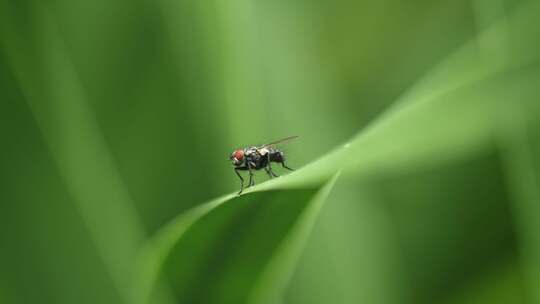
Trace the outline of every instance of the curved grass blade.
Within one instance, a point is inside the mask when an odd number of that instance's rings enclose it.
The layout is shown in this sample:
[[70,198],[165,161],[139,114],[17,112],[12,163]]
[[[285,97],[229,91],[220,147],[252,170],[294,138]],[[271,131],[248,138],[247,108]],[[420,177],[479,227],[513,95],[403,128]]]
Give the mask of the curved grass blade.
[[291,278],[298,260],[318,216],[328,196],[339,177],[340,173],[338,171],[328,183],[322,187],[303,212],[295,225],[286,238],[275,252],[265,267],[250,295],[248,303],[279,303],[282,294]]
[[[319,210],[334,182],[335,178],[324,187],[311,187],[300,189],[277,190],[251,193],[240,196],[229,195],[200,206],[184,214],[162,230],[148,245],[142,259],[143,267],[138,298],[143,302],[161,296],[161,292],[168,289],[176,300],[182,302],[221,303],[225,302],[236,303],[248,301],[251,295],[253,302],[261,302],[257,299],[276,293],[264,289],[265,282],[276,282],[277,286],[283,285],[290,274],[289,269],[279,274],[270,269],[272,264],[293,264],[297,256]],[[160,278],[167,282],[169,288],[158,286]],[[248,293],[256,287],[254,295]]]
[[[166,240],[156,249],[149,245],[149,258],[155,278],[162,272],[171,284],[170,288],[175,297],[184,302],[241,302],[249,300],[246,294],[238,291],[255,290],[250,299],[256,302],[273,298],[278,292],[268,291],[251,281],[257,277],[263,282],[274,276],[265,272],[266,262],[273,259],[271,252],[278,249],[299,215],[303,212],[306,205],[298,202],[311,200],[322,184],[338,171],[364,177],[380,172],[391,170],[395,173],[411,167],[428,165],[434,162],[445,162],[452,158],[461,158],[474,153],[492,144],[494,131],[499,127],[497,120],[501,112],[510,113],[517,108],[530,105],[538,94],[538,70],[533,67],[514,71],[510,69],[536,60],[534,54],[524,57],[516,56],[516,60],[494,68],[486,68],[478,64],[468,65],[479,59],[474,43],[466,46],[427,76],[402,100],[409,101],[399,103],[368,128],[348,143],[319,160],[285,177],[264,183],[246,191],[244,196],[221,198],[183,216],[171,228],[156,238]],[[515,21],[521,17],[532,17],[522,11],[510,20]],[[510,55],[523,53],[524,49],[507,50]],[[534,108],[528,115],[533,118],[540,109]],[[277,223],[282,230],[275,231],[269,227]],[[271,240],[266,244],[261,244],[256,241],[257,236],[261,240]],[[526,45],[530,35],[524,35],[524,41],[520,45]],[[514,22],[518,29],[527,23]],[[207,272],[214,273],[212,277],[203,276]],[[507,100],[515,101],[500,107]],[[246,253],[253,249],[254,256]],[[156,280],[150,280],[150,287]],[[146,296],[152,288],[148,287]]]

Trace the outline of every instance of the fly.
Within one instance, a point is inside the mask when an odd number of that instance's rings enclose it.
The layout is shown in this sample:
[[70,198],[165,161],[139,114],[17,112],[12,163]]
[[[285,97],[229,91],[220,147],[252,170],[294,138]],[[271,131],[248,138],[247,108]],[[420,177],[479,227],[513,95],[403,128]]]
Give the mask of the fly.
[[230,156],[235,172],[241,180],[241,188],[238,194],[241,194],[244,188],[244,179],[239,171],[249,171],[249,180],[248,187],[253,186],[255,183],[253,177],[253,171],[256,170],[265,169],[266,173],[270,176],[270,178],[279,176],[272,171],[271,163],[273,162],[281,164],[283,168],[293,171],[294,170],[285,164],[285,154],[274,146],[297,138],[299,136],[292,136],[266,144],[258,146],[250,146],[234,151]]

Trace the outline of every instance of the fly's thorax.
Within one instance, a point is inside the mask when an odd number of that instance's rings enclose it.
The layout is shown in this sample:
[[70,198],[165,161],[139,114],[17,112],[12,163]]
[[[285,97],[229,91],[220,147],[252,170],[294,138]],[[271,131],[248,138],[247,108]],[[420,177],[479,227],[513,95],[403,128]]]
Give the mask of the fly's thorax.
[[253,167],[255,167],[257,162],[262,158],[261,156],[258,148],[254,146],[252,146],[245,148],[244,151],[246,158],[246,162],[250,162],[248,163]]
[[267,147],[263,147],[263,148],[258,149],[259,154],[264,156],[265,155],[269,154],[270,152],[271,154],[271,150],[273,150]]
[[244,154],[247,156],[251,156],[257,153],[257,148],[255,147],[248,147],[244,149]]

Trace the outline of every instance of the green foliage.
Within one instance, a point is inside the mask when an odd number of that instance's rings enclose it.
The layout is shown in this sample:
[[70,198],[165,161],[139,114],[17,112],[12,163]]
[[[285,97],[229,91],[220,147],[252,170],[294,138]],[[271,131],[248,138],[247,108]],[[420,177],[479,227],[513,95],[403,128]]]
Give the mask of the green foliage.
[[[537,32],[540,7],[535,1],[445,1],[435,4],[419,1],[382,4],[313,1],[257,3],[248,1],[217,2],[131,1],[54,2],[0,0],[0,168],[0,242],[6,245],[0,253],[0,302],[15,303],[516,303],[540,303],[540,182],[540,37]],[[226,157],[235,147],[297,134],[302,138],[284,149],[295,172],[264,182],[256,175],[257,185],[236,196],[238,184]]]

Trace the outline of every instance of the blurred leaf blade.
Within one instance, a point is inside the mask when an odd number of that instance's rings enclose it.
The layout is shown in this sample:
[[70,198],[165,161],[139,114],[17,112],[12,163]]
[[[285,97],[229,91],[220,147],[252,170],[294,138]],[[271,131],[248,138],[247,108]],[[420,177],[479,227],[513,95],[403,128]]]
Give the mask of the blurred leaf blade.
[[[222,2],[72,1],[0,0],[0,64],[6,63],[7,73],[1,66],[2,108],[15,114],[1,113],[2,157],[2,239],[11,245],[1,257],[0,296],[14,302],[30,302],[40,295],[66,304],[111,285],[97,302],[119,303],[117,291],[124,302],[237,302],[271,303],[292,300],[314,303],[342,302],[429,303],[433,298],[451,303],[488,301],[494,298],[528,300],[524,285],[534,292],[538,282],[538,245],[535,216],[538,193],[537,146],[540,86],[538,19],[538,1],[509,1],[463,0],[429,3],[425,1],[376,3],[315,1],[254,3],[248,1]],[[227,152],[240,146],[290,135],[300,134],[303,140],[285,150],[297,172],[257,185],[240,197],[228,194],[202,204],[198,203],[235,188],[237,181],[226,160]],[[283,295],[298,261],[309,260],[292,279],[293,287]],[[303,285],[326,291],[326,287],[336,294],[319,298]],[[144,236],[142,222],[148,231],[158,231],[139,252]],[[32,295],[16,294],[28,284],[36,283]],[[328,153],[323,152],[346,138],[352,138]],[[523,280],[521,267],[525,266],[530,275]],[[498,168],[501,154],[506,171]],[[330,189],[329,204],[321,209]],[[324,270],[332,276],[316,278]],[[506,207],[514,206],[511,218]]]
[[[245,291],[251,289],[278,247],[309,204],[321,204],[324,200],[324,195],[328,190],[329,186],[316,201],[312,200],[321,189],[311,188],[288,190],[280,190],[250,193],[228,199],[229,200],[209,205],[212,209],[208,209],[196,215],[197,221],[192,223],[186,230],[169,231],[173,233],[180,232],[181,236],[167,238],[176,241],[161,269],[169,280],[171,289],[179,301],[214,303],[247,301],[248,295]],[[202,275],[209,266],[214,274],[211,278]],[[311,214],[316,215],[316,207]],[[187,219],[193,215],[188,214]],[[176,223],[185,222],[181,220]]]
[[526,114],[521,111],[516,113],[520,119],[513,120],[506,117],[501,120],[501,131],[499,139],[500,149],[503,155],[503,161],[507,175],[507,181],[513,200],[513,214],[516,219],[520,245],[520,251],[523,256],[522,266],[525,270],[528,286],[536,302],[540,302],[540,239],[537,233],[540,229],[539,220],[540,208],[538,204],[540,200],[540,166],[533,155],[537,155],[540,144],[540,130],[526,118]]
[[147,242],[140,252],[137,266],[139,267],[136,278],[133,298],[137,299],[137,303],[146,303],[150,296],[158,281],[163,265],[174,245],[182,236],[195,222],[218,206],[230,200],[234,195],[226,195],[196,207],[178,216],[170,223],[157,232],[155,236]]
[[282,301],[281,297],[293,274],[297,263],[300,256],[317,218],[333,187],[339,177],[340,173],[338,172],[321,188],[299,217],[297,222],[280,245],[267,263],[264,270],[258,278],[256,278],[257,282],[248,299],[247,303],[278,303]]
[[[35,18],[37,31],[41,34],[36,39],[22,40],[7,32],[2,35],[5,50],[23,93],[62,176],[68,192],[74,197],[74,201],[92,236],[98,252],[108,268],[109,273],[126,302],[130,302],[128,290],[131,286],[131,277],[129,273],[137,250],[143,238],[143,232],[128,193],[94,117],[65,44],[47,7],[39,5],[24,12]],[[2,17],[6,31],[17,26],[6,13],[11,10],[5,9]],[[18,50],[23,50],[34,56],[27,56]],[[43,57],[38,57],[32,52],[39,52]],[[33,59],[27,62],[28,57]]]

